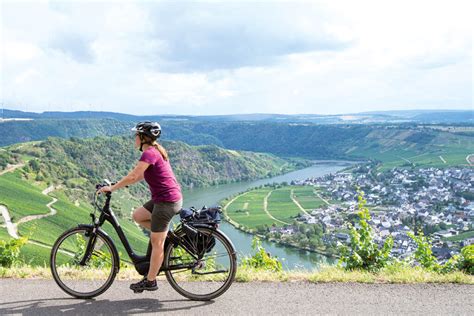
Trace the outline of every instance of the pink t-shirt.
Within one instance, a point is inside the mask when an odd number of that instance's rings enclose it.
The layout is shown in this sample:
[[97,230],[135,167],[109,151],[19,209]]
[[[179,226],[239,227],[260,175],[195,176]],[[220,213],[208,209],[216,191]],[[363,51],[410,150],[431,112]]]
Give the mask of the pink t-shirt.
[[142,154],[140,160],[151,165],[145,170],[144,175],[145,180],[148,184],[151,192],[153,202],[175,202],[182,199],[181,188],[175,177],[169,161],[164,160],[160,152],[154,147],[150,145]]

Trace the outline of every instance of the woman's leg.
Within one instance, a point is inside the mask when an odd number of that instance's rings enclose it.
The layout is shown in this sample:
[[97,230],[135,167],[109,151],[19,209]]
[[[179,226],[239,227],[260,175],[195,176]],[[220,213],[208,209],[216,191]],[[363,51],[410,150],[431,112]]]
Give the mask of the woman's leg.
[[164,232],[151,232],[151,237],[150,235],[152,246],[152,251],[149,270],[147,276],[147,280],[151,281],[155,280],[159,270],[162,264],[164,255],[164,245],[166,237],[168,232],[166,231]]
[[152,251],[149,270],[146,278],[150,281],[154,281],[163,262],[164,252],[164,245],[168,232],[169,224],[174,215],[178,214],[182,206],[182,200],[175,202],[165,202],[155,203],[152,215],[151,226],[151,236],[150,236],[152,247]]
[[135,210],[132,215],[133,220],[143,227],[149,230],[151,229],[151,212],[144,207],[143,206],[136,209]]

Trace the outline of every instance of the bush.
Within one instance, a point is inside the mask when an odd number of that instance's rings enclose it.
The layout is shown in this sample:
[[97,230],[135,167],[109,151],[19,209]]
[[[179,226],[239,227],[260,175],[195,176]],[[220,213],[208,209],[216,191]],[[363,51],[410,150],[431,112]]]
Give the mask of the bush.
[[433,256],[430,243],[426,236],[425,237],[421,231],[417,237],[409,232],[409,236],[417,243],[417,249],[415,253],[415,259],[420,265],[428,270],[440,273],[448,273],[460,270],[472,275],[474,275],[474,245],[470,245],[462,248],[460,255],[456,255],[451,258],[444,264],[438,263],[437,259]]
[[417,245],[417,249],[414,254],[416,261],[423,267],[431,271],[439,271],[441,267],[438,263],[436,257],[433,256],[430,243],[427,238],[421,230],[418,236],[416,236],[412,233],[408,233],[408,235]]
[[27,241],[27,237],[23,237],[18,239],[12,239],[8,241],[0,240],[0,266],[9,268],[16,263],[19,262],[19,256],[21,248],[25,245]]
[[350,225],[350,242],[349,247],[345,245],[338,247],[341,253],[341,257],[340,261],[346,270],[360,269],[370,271],[376,271],[386,266],[390,259],[390,252],[393,246],[393,240],[391,236],[386,239],[381,249],[374,239],[373,229],[368,222],[372,219],[367,208],[365,207],[366,201],[363,197],[363,191],[358,191],[358,221],[360,228],[356,229],[354,226]]
[[280,272],[282,269],[282,265],[280,261],[276,257],[272,257],[265,249],[261,244],[260,238],[254,237],[252,241],[252,249],[256,251],[254,255],[250,257],[246,257],[242,259],[242,266],[276,272]]
[[472,244],[468,246],[463,247],[461,251],[461,255],[459,267],[460,269],[461,270],[471,275],[474,275],[474,244]]

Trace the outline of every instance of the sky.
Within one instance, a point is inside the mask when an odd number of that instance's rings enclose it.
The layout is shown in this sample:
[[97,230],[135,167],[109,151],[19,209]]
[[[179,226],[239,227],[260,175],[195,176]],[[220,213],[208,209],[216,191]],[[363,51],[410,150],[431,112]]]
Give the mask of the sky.
[[473,109],[473,33],[472,14],[474,6],[472,1],[380,1],[213,1],[201,2],[163,1],[16,1],[2,0],[1,5],[1,85],[0,98],[5,108],[27,111],[110,111],[134,114],[179,114],[198,115],[252,113],[313,114],[336,114],[372,111],[418,109]]

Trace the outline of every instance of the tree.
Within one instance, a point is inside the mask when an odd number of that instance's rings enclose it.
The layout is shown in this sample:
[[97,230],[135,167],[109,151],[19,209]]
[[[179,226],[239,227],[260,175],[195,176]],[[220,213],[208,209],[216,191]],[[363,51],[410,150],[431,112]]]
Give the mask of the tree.
[[32,170],[36,173],[38,173],[40,170],[40,164],[38,160],[36,159],[31,159],[28,163],[29,166],[31,170]]

